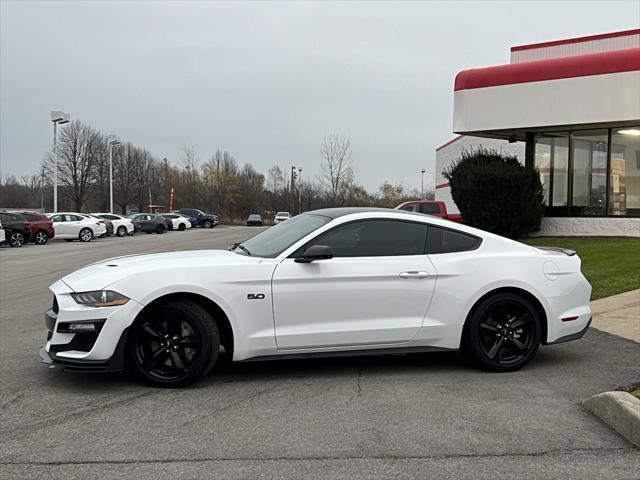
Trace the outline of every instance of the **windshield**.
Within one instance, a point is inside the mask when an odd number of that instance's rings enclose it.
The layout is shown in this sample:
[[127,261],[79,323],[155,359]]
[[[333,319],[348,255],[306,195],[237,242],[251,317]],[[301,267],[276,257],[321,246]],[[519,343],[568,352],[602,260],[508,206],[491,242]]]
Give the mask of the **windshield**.
[[282,217],[284,216],[288,217],[290,216],[289,212],[279,212],[275,215],[278,217]]
[[311,214],[305,214],[294,217],[286,222],[275,225],[235,247],[234,251],[239,254],[270,258],[274,258],[296,242],[315,230],[329,222],[332,218]]

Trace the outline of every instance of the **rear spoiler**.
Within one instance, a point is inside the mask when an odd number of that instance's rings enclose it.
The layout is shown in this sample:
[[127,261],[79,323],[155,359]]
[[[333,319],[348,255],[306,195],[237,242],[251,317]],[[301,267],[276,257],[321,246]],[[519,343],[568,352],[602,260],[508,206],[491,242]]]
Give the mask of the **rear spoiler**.
[[541,250],[557,252],[562,253],[568,256],[572,256],[576,255],[576,251],[571,249],[564,248],[558,247],[557,247],[535,246],[533,247]]

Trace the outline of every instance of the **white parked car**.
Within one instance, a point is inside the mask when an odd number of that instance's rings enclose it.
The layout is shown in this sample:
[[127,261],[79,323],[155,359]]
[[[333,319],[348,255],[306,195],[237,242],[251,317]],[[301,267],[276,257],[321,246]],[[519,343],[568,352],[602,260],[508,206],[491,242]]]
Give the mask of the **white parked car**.
[[192,228],[191,223],[188,218],[180,214],[172,213],[169,213],[161,215],[163,216],[171,221],[173,226],[174,230],[184,231],[184,230]]
[[3,229],[1,222],[0,224],[0,244],[4,243],[6,240],[6,234],[4,228]]
[[113,224],[114,228],[114,232],[117,236],[122,237],[135,234],[135,228],[133,223],[131,219],[123,216],[111,213],[96,213],[92,215],[108,220],[110,220]]
[[55,237],[68,241],[72,241],[77,239],[83,242],[88,242],[97,237],[106,235],[106,227],[103,221],[95,218],[72,212],[66,213],[61,213],[47,214],[48,218],[52,221],[55,232]]
[[277,212],[274,218],[274,225],[278,224],[290,219],[291,217],[290,213],[288,212]]
[[48,342],[40,353],[42,361],[75,369],[112,371],[123,369],[125,357],[143,379],[157,386],[183,386],[206,374],[215,363],[222,345],[235,361],[335,355],[392,353],[465,349],[484,369],[507,372],[524,366],[534,357],[540,344],[556,344],[582,337],[592,320],[589,305],[591,287],[580,271],[580,260],[574,251],[534,247],[432,216],[389,209],[341,208],[306,212],[234,246],[231,250],[189,251],[119,257],[94,263],[62,278],[50,287],[54,295],[53,308],[47,312]]

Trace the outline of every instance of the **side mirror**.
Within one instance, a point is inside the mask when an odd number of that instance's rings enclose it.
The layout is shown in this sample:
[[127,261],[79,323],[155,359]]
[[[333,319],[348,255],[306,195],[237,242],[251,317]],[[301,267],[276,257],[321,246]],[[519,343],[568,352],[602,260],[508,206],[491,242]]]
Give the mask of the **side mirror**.
[[331,247],[324,245],[313,245],[304,251],[301,257],[297,257],[294,261],[297,263],[310,263],[316,260],[330,259],[334,257],[334,253]]

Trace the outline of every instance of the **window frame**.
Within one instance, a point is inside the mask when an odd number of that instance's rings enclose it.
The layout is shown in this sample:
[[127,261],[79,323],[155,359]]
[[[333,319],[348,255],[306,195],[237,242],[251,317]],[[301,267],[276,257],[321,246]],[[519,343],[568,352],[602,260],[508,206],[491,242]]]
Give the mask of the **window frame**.
[[429,235],[429,231],[427,234],[427,238],[425,242],[425,252],[427,256],[438,255],[451,254],[471,252],[479,249],[483,242],[483,238],[466,232],[463,232],[454,228],[450,228],[445,226],[429,224],[429,229],[439,229],[448,231],[469,237],[474,238],[477,242],[475,247],[470,249],[463,250],[452,252],[446,252],[430,253],[427,251],[427,247]]

